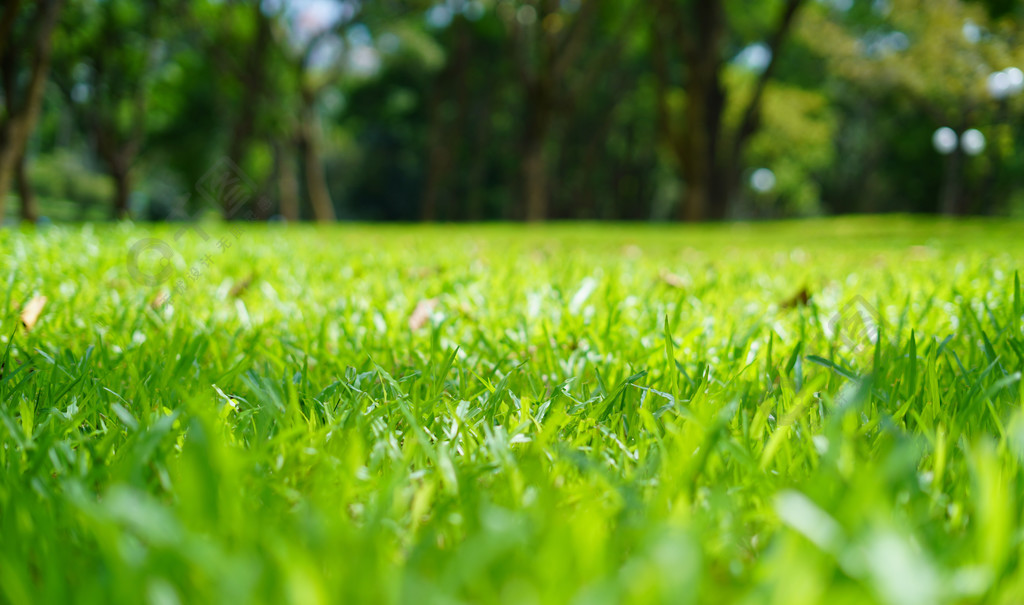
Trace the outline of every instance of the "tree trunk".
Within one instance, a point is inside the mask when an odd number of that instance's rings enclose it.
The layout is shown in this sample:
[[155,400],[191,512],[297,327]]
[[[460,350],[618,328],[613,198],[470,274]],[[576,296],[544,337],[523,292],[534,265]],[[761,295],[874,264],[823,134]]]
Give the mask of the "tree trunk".
[[20,8],[21,0],[7,0],[2,13],[0,13],[0,59],[2,59],[9,43],[17,15]]
[[291,222],[299,222],[301,218],[300,208],[299,185],[294,162],[294,158],[290,151],[291,145],[275,144],[280,205],[280,211],[285,220]]
[[540,222],[548,219],[549,207],[547,165],[544,150],[550,123],[550,96],[544,82],[539,82],[528,91],[527,117],[524,132],[523,147],[521,164],[525,213],[524,219],[529,222]]
[[422,221],[431,222],[438,220],[439,198],[443,195],[441,191],[451,165],[451,151],[448,145],[453,139],[446,140],[444,120],[440,106],[442,102],[440,98],[440,85],[431,96],[430,107],[430,123],[428,129],[427,143],[429,156],[426,169],[426,178],[421,202],[420,215]]
[[[573,218],[589,220],[607,218],[609,214],[620,216],[616,202],[621,199],[612,191],[609,202],[602,211],[600,200],[602,196],[608,197],[609,190],[606,173],[600,170],[600,166],[607,153],[606,144],[614,122],[609,116],[600,121],[600,126],[588,132],[582,159],[578,161],[578,180],[574,191],[570,193],[578,203],[578,211]],[[637,200],[620,200],[629,206]]]
[[127,167],[118,162],[111,169],[111,175],[114,180],[115,186],[115,191],[113,209],[113,217],[117,220],[121,220],[130,218],[130,201],[131,187],[130,172]]
[[314,217],[317,222],[334,222],[336,217],[333,205],[326,182],[326,178],[319,149],[319,139],[318,127],[313,100],[310,96],[305,95],[301,129],[303,155],[307,190],[313,211]]
[[243,60],[244,69],[239,73],[237,78],[243,89],[246,98],[241,103],[228,145],[228,159],[243,167],[247,157],[250,142],[255,132],[258,114],[264,95],[267,65],[266,57],[272,35],[270,17],[264,13],[261,4],[257,2],[252,5],[256,31],[255,38]]
[[724,99],[716,73],[707,81],[701,81],[691,86],[686,115],[686,131],[683,143],[683,174],[686,184],[684,203],[680,206],[680,218],[690,222],[724,217],[727,211],[727,205],[725,181],[731,169],[720,155],[719,144],[721,132],[721,112]]
[[522,163],[525,204],[525,219],[529,222],[541,222],[545,220],[548,214],[547,175],[542,141],[533,141],[527,145],[524,151]]
[[720,78],[723,65],[722,59],[725,33],[724,9],[719,2],[697,2],[694,7],[693,22],[687,25],[695,28],[684,53],[687,73],[687,100],[684,120],[685,128],[681,147],[684,178],[686,182],[685,200],[680,209],[680,218],[687,221],[701,221],[713,216],[724,216],[726,200],[722,198],[721,177],[729,171],[723,164],[720,146],[722,131],[722,115],[725,102],[725,95]]
[[[686,186],[683,199],[678,209],[678,218],[689,221],[725,218],[740,189],[744,151],[750,138],[760,127],[760,112],[764,91],[773,74],[778,55],[805,0],[787,0],[778,21],[768,37],[771,59],[757,81],[751,97],[742,113],[740,124],[727,133],[723,119],[726,96],[721,80],[727,48],[728,26],[724,0],[703,0],[691,2],[685,13],[667,0],[657,2],[657,18],[653,43],[658,102],[658,123],[681,170]],[[670,92],[670,68],[668,47],[677,43],[682,46],[685,71],[686,107],[679,132],[674,132],[667,96]]]
[[[63,0],[51,0],[42,2],[38,6],[38,10],[42,12],[33,47],[29,52],[33,52],[29,80],[21,107],[16,107],[10,101],[14,96],[11,91],[7,91],[8,96],[7,119],[0,127],[0,222],[2,222],[5,212],[6,195],[14,178],[18,163],[22,161],[28,139],[35,128],[49,71],[52,48],[52,35]],[[4,56],[5,62],[16,57]],[[16,52],[14,46],[6,52]]]
[[[450,177],[460,148],[458,144],[463,140],[462,127],[469,110],[467,80],[466,73],[472,50],[469,25],[465,18],[459,16],[453,26],[452,59],[433,82],[428,109],[429,120],[427,144],[429,157],[420,211],[421,219],[425,221],[452,219],[452,212],[450,200],[453,196]],[[445,101],[450,99],[454,96],[460,119],[453,120],[445,107]]]
[[687,222],[701,222],[707,218],[707,210],[711,203],[710,184],[707,179],[708,173],[692,166],[688,163],[684,170],[685,187],[683,200],[680,206],[680,219]]
[[941,199],[941,212],[947,216],[956,216],[961,214],[962,180],[963,166],[963,152],[959,144],[956,149],[947,156]]
[[[232,130],[227,150],[227,157],[234,163],[239,166],[244,166],[246,158],[248,154],[248,143],[253,131],[253,126],[255,118],[254,110],[252,108],[253,102],[250,100],[241,104],[242,108],[239,112],[239,117]],[[224,208],[225,212],[229,209]]]
[[11,189],[11,185],[14,178],[17,166],[23,155],[31,128],[22,116],[12,116],[0,132],[0,224],[5,216],[5,207],[7,194]]
[[99,127],[94,132],[97,153],[106,165],[107,172],[114,182],[114,196],[112,202],[111,213],[112,219],[119,220],[130,218],[130,196],[131,192],[130,171],[134,158],[132,145],[119,146],[112,130]]
[[35,224],[34,223],[38,222],[39,214],[37,199],[32,188],[27,173],[25,157],[23,154],[17,163],[15,170],[16,174],[15,176],[18,192],[20,199],[20,216],[22,221]]
[[484,201],[486,185],[486,176],[489,158],[488,153],[491,138],[492,98],[492,93],[489,89],[483,96],[483,100],[477,107],[477,118],[470,130],[476,133],[470,152],[469,167],[467,171],[466,192],[466,219],[476,222],[484,219]]

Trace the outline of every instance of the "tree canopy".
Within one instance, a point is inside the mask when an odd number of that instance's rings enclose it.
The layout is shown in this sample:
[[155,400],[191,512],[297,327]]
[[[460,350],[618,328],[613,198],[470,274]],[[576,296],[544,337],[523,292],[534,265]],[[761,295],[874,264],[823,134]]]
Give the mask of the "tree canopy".
[[[1022,4],[1008,0],[773,0],[755,3],[724,0],[97,0],[8,0],[0,15],[0,214],[24,219],[180,218],[211,210],[233,220],[546,220],[550,219],[701,220],[889,211],[1008,214],[1024,212],[1020,118],[1024,108]],[[198,193],[199,182],[225,165],[262,203],[243,215]],[[935,137],[953,142],[946,151]]]

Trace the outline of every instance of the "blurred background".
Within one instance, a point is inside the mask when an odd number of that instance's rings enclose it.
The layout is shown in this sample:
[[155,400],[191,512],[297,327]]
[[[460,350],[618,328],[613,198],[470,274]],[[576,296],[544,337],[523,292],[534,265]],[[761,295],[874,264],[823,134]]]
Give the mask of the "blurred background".
[[229,220],[405,221],[584,220],[698,221],[895,212],[1024,216],[1022,0],[3,0],[0,18],[0,215],[7,221],[178,220],[218,214]]

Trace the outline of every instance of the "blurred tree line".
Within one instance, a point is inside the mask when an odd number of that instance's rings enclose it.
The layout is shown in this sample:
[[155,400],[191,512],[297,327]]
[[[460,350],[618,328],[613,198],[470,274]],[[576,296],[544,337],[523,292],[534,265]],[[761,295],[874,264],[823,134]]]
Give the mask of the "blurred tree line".
[[[1024,109],[1022,3],[1012,0],[141,0],[3,0],[0,16],[0,216],[84,220],[107,216],[158,219],[187,217],[211,208],[197,192],[213,167],[229,171],[262,202],[243,218],[298,220],[543,220],[547,219],[698,220],[893,211],[1004,214],[1024,213],[1021,116]],[[229,218],[242,218],[225,202],[218,210]]]

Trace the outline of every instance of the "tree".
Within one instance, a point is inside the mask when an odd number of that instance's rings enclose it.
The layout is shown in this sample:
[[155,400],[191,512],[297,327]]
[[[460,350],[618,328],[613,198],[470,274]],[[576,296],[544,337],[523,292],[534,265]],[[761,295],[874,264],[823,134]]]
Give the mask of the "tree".
[[[441,35],[448,56],[444,68],[432,79],[427,104],[427,130],[426,141],[428,158],[421,202],[421,221],[436,221],[440,213],[449,214],[450,196],[446,201],[442,201],[444,185],[449,182],[455,165],[460,142],[465,135],[465,127],[469,111],[469,77],[470,62],[476,42],[471,21],[464,15],[460,14],[455,16],[451,25]],[[453,106],[458,108],[454,111],[450,110]]]
[[112,212],[115,218],[127,218],[130,213],[130,198],[133,187],[132,174],[146,138],[151,83],[160,60],[158,30],[164,17],[161,0],[79,0],[67,11],[63,30],[57,53],[54,79],[63,92],[71,112],[82,130],[88,134],[115,185]]
[[[353,41],[348,34],[352,31],[369,32],[380,16],[398,17],[401,12],[393,3],[382,0],[370,6],[362,2],[347,1],[339,3],[333,11],[310,7],[302,8],[297,12],[285,10],[280,16],[277,42],[285,49],[290,59],[298,105],[294,121],[294,140],[304,171],[306,192],[311,204],[315,220],[319,222],[333,222],[337,217],[328,186],[324,166],[320,104],[325,91],[336,87],[350,69],[370,69],[379,59],[369,40]],[[286,177],[291,166],[282,166]],[[287,155],[281,155],[281,161],[287,161]]]
[[[802,37],[827,59],[833,73],[856,86],[859,92],[870,96],[877,104],[894,95],[931,121],[934,127],[949,126],[960,134],[972,127],[985,129],[997,143],[1000,129],[992,124],[1000,104],[986,87],[988,77],[994,72],[1020,63],[1024,58],[1020,45],[1012,42],[1024,33],[1014,18],[993,19],[984,5],[953,0],[891,0],[885,7],[842,11],[813,11],[804,24],[805,33]],[[966,158],[962,145],[955,145],[945,159],[941,191],[936,210],[951,215],[963,214],[971,209],[962,189]],[[930,137],[921,136],[918,143],[923,153],[932,154]],[[1002,109],[1002,113],[1021,112],[1020,100],[1011,105],[1008,100]],[[1001,144],[990,147],[993,154],[1011,155]]]
[[[785,0],[777,9],[774,2],[752,7],[745,3],[735,8],[723,0],[657,0],[654,4],[653,56],[660,89],[658,119],[667,146],[676,158],[686,185],[684,198],[678,209],[680,219],[692,221],[724,217],[737,191],[742,172],[744,150],[751,137],[760,127],[762,101],[766,87],[776,72],[779,57],[804,0]],[[729,91],[723,84],[723,74],[729,53],[739,50],[743,41],[737,27],[739,12],[753,13],[760,17],[767,8],[768,4],[778,13],[764,40],[768,58],[736,123],[730,125],[725,119]],[[672,104],[674,63],[680,63],[686,102]]]
[[[557,0],[523,0],[517,3],[505,2],[498,6],[499,13],[509,32],[510,52],[516,68],[523,109],[520,148],[523,217],[529,222],[544,221],[550,213],[549,150],[552,129],[578,99],[586,98],[598,76],[608,69],[608,59],[613,57],[631,27],[640,4],[632,2],[614,3],[603,0],[588,0],[577,2],[561,2]],[[614,12],[616,18],[604,20],[611,25],[606,31],[599,30],[602,10]]]
[[3,88],[3,110],[0,114],[0,222],[4,217],[6,196],[13,180],[17,180],[22,200],[22,218],[33,222],[38,216],[25,171],[25,151],[28,140],[36,125],[50,68],[54,33],[64,0],[40,0],[28,8],[23,0],[7,0],[0,18],[0,84]]
[[[277,175],[280,189],[281,213],[290,220],[299,220],[299,203],[290,163],[293,158],[283,141],[292,135],[282,125],[290,104],[292,82],[288,81],[287,67],[282,50],[276,42],[274,32],[286,9],[285,3],[243,2],[185,2],[178,3],[176,13],[188,24],[189,36],[203,51],[222,78],[215,85],[220,120],[225,126],[226,144],[224,151],[229,159],[255,181],[262,191],[272,190],[270,178]],[[232,220],[242,217],[231,215],[239,210],[228,200],[219,200],[224,218]],[[269,163],[264,156],[273,156]]]

